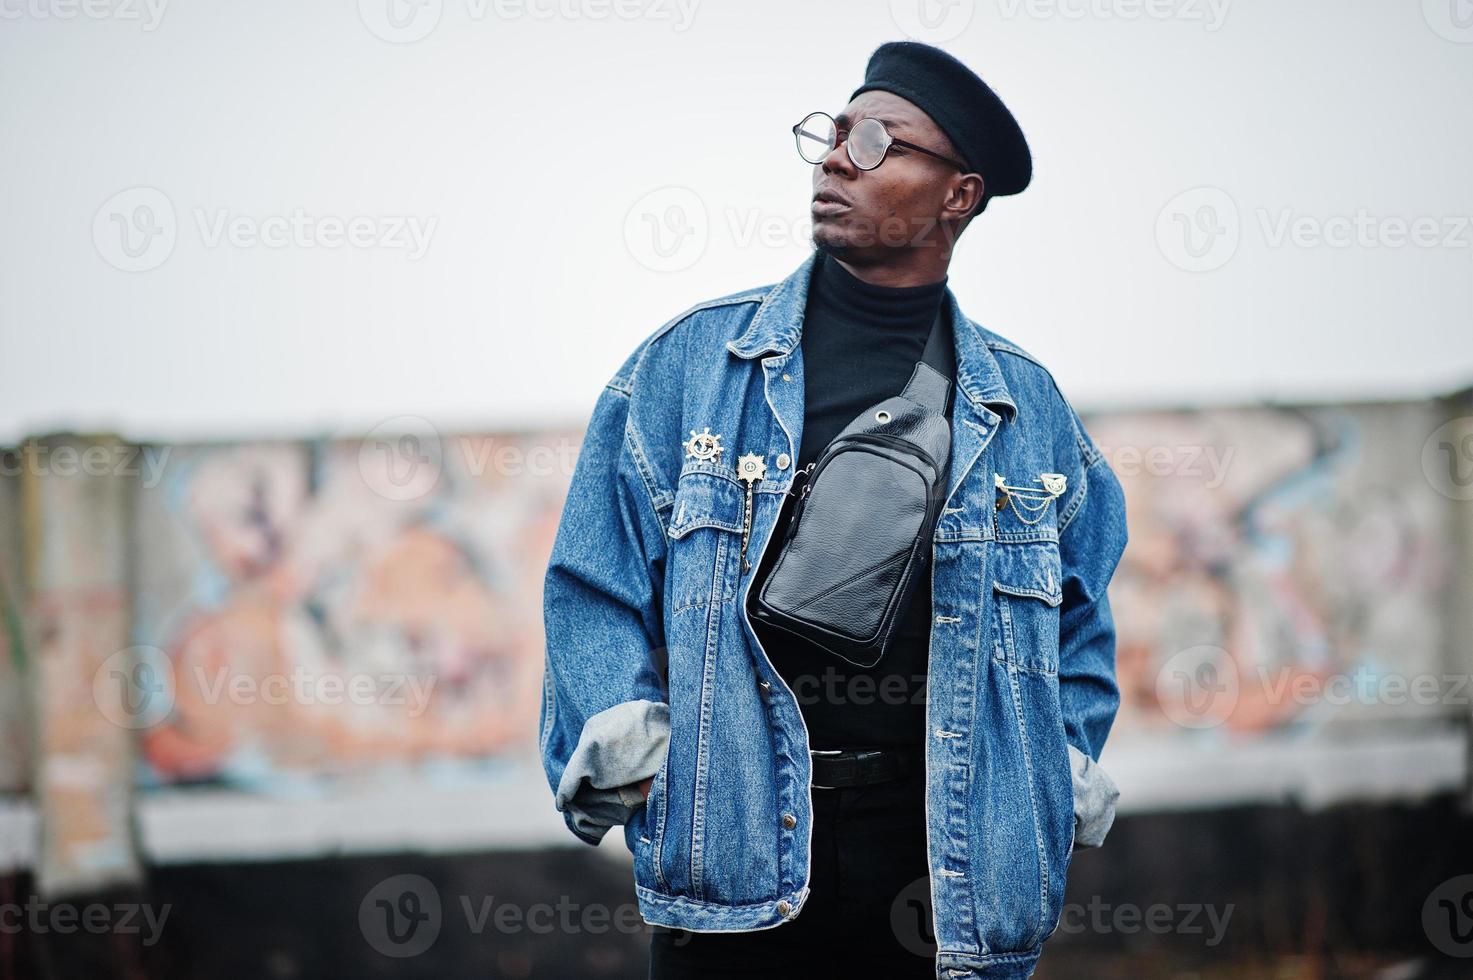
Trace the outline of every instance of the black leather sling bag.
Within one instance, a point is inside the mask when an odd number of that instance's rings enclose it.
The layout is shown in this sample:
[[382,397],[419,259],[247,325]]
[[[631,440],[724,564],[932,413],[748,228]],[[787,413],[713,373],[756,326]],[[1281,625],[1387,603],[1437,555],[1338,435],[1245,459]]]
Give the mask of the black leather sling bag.
[[946,372],[954,356],[944,305],[931,329],[923,354],[902,392],[871,406],[852,420],[820,453],[792,511],[775,564],[754,597],[752,614],[761,621],[800,636],[850,663],[865,667],[875,666],[889,647],[898,624],[930,558],[932,531],[945,498],[951,435],[947,412],[953,384]]

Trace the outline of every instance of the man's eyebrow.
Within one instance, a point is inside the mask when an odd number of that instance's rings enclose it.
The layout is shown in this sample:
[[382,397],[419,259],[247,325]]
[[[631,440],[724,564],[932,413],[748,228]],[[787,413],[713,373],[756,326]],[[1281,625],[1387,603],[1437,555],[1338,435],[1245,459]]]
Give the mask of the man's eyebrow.
[[[903,129],[908,128],[908,124],[903,121],[877,117],[863,116],[860,118],[876,118],[888,129]],[[851,118],[845,113],[841,113],[835,119],[836,124],[841,128],[847,128],[851,123]]]

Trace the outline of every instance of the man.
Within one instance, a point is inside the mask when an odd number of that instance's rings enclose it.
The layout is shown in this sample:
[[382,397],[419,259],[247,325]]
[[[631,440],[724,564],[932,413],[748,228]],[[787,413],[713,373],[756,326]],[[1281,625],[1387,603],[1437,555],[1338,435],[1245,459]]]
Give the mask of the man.
[[[1121,485],[1046,369],[1021,348],[963,316],[946,283],[953,241],[993,197],[1020,193],[1031,180],[1031,158],[1021,130],[992,89],[960,62],[932,46],[900,41],[880,46],[842,114],[811,114],[793,129],[800,154],[813,165],[813,254],[783,282],[704,302],[657,329],[623,362],[598,399],[573,478],[545,582],[547,657],[539,744],[558,808],[577,837],[596,845],[610,826],[623,824],[641,915],[652,925],[651,976],[798,976],[847,967],[890,976],[1028,976],[1060,917],[1067,868],[1075,848],[1100,844],[1113,818],[1116,789],[1097,762],[1119,702],[1107,586],[1127,539]],[[874,668],[862,669],[756,621],[748,601],[779,554],[794,492],[825,444],[858,413],[903,388],[934,322],[952,332],[954,390],[946,498],[936,522],[924,585],[918,585],[893,644]]]

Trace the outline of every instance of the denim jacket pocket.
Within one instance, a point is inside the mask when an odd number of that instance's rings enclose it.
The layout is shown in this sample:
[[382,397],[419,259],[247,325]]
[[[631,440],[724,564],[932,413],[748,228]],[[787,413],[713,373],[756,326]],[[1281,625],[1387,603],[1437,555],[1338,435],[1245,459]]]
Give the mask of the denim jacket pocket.
[[1062,602],[1061,561],[1058,545],[1052,542],[1000,543],[994,545],[992,580],[996,599],[998,643],[994,646],[998,655],[1018,668],[1056,674],[1058,670],[1059,642],[1059,608]]
[[668,891],[661,863],[664,826],[667,820],[665,787],[669,760],[669,745],[665,757],[653,777],[650,788],[641,805],[636,807],[629,824],[630,838],[627,842],[634,856],[634,871],[637,884],[661,891]]
[[675,491],[668,531],[670,540],[669,571],[671,578],[671,614],[734,599],[739,579],[739,559],[746,504],[744,488],[735,478],[718,471],[712,464],[694,464],[682,472]]

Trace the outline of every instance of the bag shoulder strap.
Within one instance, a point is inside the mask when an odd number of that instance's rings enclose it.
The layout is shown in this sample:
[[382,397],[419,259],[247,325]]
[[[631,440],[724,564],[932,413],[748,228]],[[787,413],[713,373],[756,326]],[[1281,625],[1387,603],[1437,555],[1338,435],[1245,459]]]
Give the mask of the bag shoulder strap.
[[948,306],[944,295],[921,358],[917,363],[912,375],[901,394],[941,415],[947,415],[953,385],[950,375],[955,358],[953,337],[947,313]]

